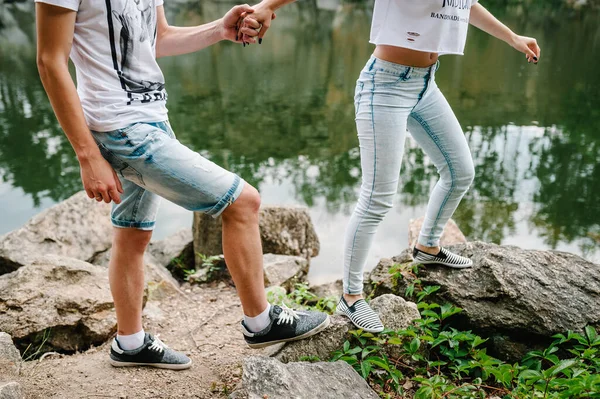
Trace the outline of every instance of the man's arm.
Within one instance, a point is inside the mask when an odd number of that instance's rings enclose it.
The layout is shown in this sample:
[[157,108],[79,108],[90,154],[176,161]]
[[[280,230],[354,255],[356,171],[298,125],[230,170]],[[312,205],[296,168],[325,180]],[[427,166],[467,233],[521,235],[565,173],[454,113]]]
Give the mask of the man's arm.
[[76,12],[68,9],[41,3],[36,3],[37,51],[37,63],[41,79],[58,120],[77,155],[80,164],[82,180],[88,196],[107,203],[113,200],[120,204],[119,193],[123,192],[120,182],[111,166],[102,156],[87,126],[80,101],[75,86],[68,69],[68,61],[73,39],[76,16]]
[[470,13],[470,23],[474,26],[499,39],[507,43],[517,50],[525,53],[528,61],[537,63],[540,56],[540,49],[535,39],[530,37],[520,36],[511,31],[511,30],[497,19],[487,10],[480,4],[478,3],[472,6]]
[[[156,54],[157,58],[185,54],[195,52],[212,45],[222,40],[228,40],[241,43],[242,39],[241,34],[238,38],[238,21],[254,10],[249,5],[239,5],[234,7],[221,19],[205,24],[193,27],[179,27],[169,26],[165,14],[163,6],[157,7],[157,25],[158,23]],[[257,32],[249,26],[245,26],[240,31],[247,36],[246,42],[254,43]]]

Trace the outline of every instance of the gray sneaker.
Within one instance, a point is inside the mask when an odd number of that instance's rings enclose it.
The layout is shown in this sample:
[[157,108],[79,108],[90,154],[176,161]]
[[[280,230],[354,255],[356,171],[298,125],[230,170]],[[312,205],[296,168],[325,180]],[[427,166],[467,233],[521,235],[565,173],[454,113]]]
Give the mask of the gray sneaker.
[[192,360],[183,354],[173,350],[168,347],[158,338],[146,333],[144,339],[144,343],[140,348],[132,350],[122,350],[116,338],[112,342],[110,354],[110,362],[112,366],[119,367],[144,366],[175,370],[181,370],[189,368],[192,364]]
[[269,325],[264,330],[254,333],[250,332],[242,321],[242,328],[245,340],[249,347],[254,348],[261,348],[283,342],[299,340],[315,335],[329,326],[330,320],[329,316],[323,312],[293,310],[285,306],[272,305],[269,313],[271,321]]

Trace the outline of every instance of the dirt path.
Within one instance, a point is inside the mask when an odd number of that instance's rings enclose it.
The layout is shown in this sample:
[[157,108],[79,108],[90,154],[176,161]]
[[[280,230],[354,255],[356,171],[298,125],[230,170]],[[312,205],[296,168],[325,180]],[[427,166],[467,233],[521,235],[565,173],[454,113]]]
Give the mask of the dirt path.
[[48,356],[41,361],[26,362],[22,368],[20,381],[27,399],[66,398],[222,398],[237,384],[241,376],[241,361],[245,356],[261,353],[248,348],[245,344],[238,324],[242,316],[241,307],[234,289],[221,283],[221,287],[194,287],[184,286],[185,296],[175,293],[159,300],[152,300],[147,303],[144,313],[146,331],[160,334],[160,338],[171,347],[184,352],[191,357],[194,363],[191,369],[183,371],[174,371],[145,368],[114,368],[107,363],[110,343],[70,356]]

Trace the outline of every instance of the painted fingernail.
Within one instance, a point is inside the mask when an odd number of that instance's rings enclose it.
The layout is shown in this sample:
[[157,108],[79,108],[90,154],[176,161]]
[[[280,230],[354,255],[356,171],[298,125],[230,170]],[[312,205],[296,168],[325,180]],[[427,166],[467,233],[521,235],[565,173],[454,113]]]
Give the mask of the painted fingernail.
[[243,47],[247,46],[246,45],[245,41],[244,43],[243,41]]
[[259,40],[259,44],[262,44],[262,38],[259,38],[258,42]]
[[538,61],[538,58],[535,56],[533,57],[534,61]]

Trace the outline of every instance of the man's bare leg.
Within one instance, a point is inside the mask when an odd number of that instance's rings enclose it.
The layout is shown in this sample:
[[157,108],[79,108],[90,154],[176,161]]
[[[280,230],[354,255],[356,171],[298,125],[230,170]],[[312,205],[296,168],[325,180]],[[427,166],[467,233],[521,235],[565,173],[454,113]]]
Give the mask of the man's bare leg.
[[114,300],[118,326],[118,334],[128,336],[142,331],[142,314],[144,283],[144,263],[143,259],[145,250],[152,236],[152,232],[131,228],[114,228],[113,243],[109,268],[109,278],[112,295]]
[[249,185],[246,185],[237,200],[223,212],[222,217],[222,234],[224,256],[229,270],[237,289],[245,315],[251,317],[261,314],[268,306],[264,285],[262,246],[259,229],[259,218],[260,196],[256,189]]

